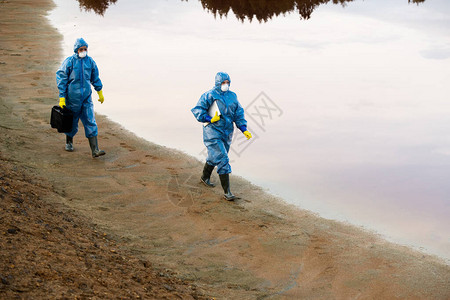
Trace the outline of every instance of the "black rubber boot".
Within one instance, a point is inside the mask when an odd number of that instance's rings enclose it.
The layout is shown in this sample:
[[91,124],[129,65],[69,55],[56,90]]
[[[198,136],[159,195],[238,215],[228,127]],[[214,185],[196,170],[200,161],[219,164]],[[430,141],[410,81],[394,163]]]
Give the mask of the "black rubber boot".
[[224,193],[224,198],[228,201],[232,201],[236,199],[237,197],[232,194],[230,190],[229,174],[221,174],[223,175],[219,175],[222,187],[223,187]]
[[73,137],[70,137],[66,135],[66,141],[65,150],[67,151],[72,152],[74,151],[73,144]]
[[213,170],[214,170],[214,166],[212,166],[207,163],[206,162],[203,169],[203,173],[201,177],[201,180],[206,186],[211,187],[215,187],[215,183],[214,185],[210,180],[211,175]]
[[105,151],[101,150],[98,149],[98,146],[97,137],[92,137],[88,138],[90,146],[92,153],[92,157],[98,157],[106,154]]

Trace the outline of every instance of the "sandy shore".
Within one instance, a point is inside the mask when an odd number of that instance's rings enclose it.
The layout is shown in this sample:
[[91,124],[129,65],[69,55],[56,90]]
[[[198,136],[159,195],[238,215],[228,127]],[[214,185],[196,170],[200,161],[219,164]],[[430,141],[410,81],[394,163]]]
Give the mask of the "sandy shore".
[[58,96],[55,81],[55,73],[62,59],[60,46],[61,36],[44,17],[54,4],[48,0],[0,1],[0,146],[1,156],[14,165],[20,166],[32,178],[41,178],[57,196],[41,196],[43,203],[62,206],[95,224],[105,232],[116,237],[117,248],[150,262],[157,268],[170,269],[179,280],[193,282],[209,296],[219,298],[239,299],[270,298],[315,299],[450,299],[450,267],[438,258],[387,242],[373,234],[352,226],[324,219],[305,211],[298,210],[267,194],[243,179],[232,177],[235,192],[244,198],[234,203],[229,203],[221,199],[221,190],[204,188],[198,181],[202,163],[177,151],[156,145],[138,138],[115,123],[102,116],[97,116],[99,127],[99,144],[108,154],[98,159],[91,159],[87,140],[82,129],[74,139],[75,153],[64,152],[65,137],[49,127],[50,108],[56,104]]

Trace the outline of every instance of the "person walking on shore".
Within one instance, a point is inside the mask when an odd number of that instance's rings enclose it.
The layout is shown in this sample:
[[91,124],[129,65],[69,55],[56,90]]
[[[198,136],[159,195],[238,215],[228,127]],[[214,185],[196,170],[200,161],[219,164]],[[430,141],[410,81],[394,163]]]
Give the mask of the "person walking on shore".
[[81,118],[84,127],[86,139],[88,138],[93,157],[97,157],[105,154],[104,150],[99,150],[97,138],[98,130],[95,118],[93,104],[91,94],[92,94],[91,83],[97,92],[99,97],[98,101],[103,104],[104,98],[102,90],[103,85],[99,77],[99,72],[95,62],[87,53],[88,45],[83,38],[78,38],[74,45],[74,52],[75,54],[65,59],[56,73],[56,80],[59,92],[59,105],[61,108],[66,107],[73,113],[73,126],[71,132],[66,133],[66,141],[65,150],[70,152],[74,150],[73,145],[73,138],[78,131],[78,122]]
[[[235,123],[248,140],[252,137],[251,133],[247,130],[247,122],[244,115],[244,110],[238,101],[235,93],[229,90],[231,80],[229,74],[222,72],[218,72],[215,77],[215,86],[201,96],[197,104],[191,111],[195,117],[200,122],[207,123],[203,128],[203,140],[207,150],[208,154],[201,179],[204,184],[210,187],[216,186],[210,180],[211,173],[216,166],[224,193],[224,198],[229,201],[236,199],[230,189],[229,175],[231,171],[228,154],[232,139]],[[213,109],[217,106],[217,110]]]

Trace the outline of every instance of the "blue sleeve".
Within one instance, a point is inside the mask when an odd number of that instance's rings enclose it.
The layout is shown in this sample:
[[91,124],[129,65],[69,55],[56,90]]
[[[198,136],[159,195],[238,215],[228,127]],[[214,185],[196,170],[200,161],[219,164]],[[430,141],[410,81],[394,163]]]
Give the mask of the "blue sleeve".
[[197,104],[194,108],[190,109],[196,119],[200,122],[210,122],[211,118],[208,114],[208,110],[214,100],[210,93],[206,91],[200,98]]
[[247,126],[245,125],[243,125],[238,128],[242,131],[240,132],[243,132],[247,131]]
[[67,57],[63,62],[59,69],[57,70],[56,75],[56,81],[59,92],[59,97],[62,98],[62,97],[67,98],[67,94],[68,84],[70,74],[72,65],[71,57]]
[[234,121],[236,125],[242,132],[246,131],[247,127],[247,122],[245,119],[244,109],[243,108],[237,100],[237,98],[236,97],[237,104],[234,116]]
[[98,91],[102,90],[103,86],[103,85],[99,77],[99,73],[98,68],[94,60],[91,59],[92,64],[91,79],[91,83],[94,87],[95,90]]

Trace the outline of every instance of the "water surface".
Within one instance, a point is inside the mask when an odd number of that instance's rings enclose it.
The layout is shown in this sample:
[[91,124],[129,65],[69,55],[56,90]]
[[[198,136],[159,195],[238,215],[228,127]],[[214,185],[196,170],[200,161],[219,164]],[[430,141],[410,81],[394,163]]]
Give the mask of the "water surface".
[[190,112],[202,93],[213,86],[215,72],[224,70],[231,75],[231,90],[236,92],[241,103],[246,108],[249,127],[256,137],[246,143],[238,131],[231,153],[233,173],[247,178],[294,204],[318,213],[324,217],[347,221],[377,231],[393,241],[420,248],[445,258],[450,259],[450,136],[450,2],[443,0],[411,1],[402,0],[342,1],[315,1],[311,7],[300,10],[299,1],[276,1],[284,7],[270,8],[257,14],[236,5],[244,1],[231,1],[221,7],[222,1],[129,0],[103,1],[103,9],[86,6],[91,1],[55,0],[58,6],[49,18],[64,35],[64,56],[72,55],[74,40],[82,35],[89,44],[89,53],[97,62],[104,85],[105,103],[95,105],[96,110],[150,141],[176,148],[203,160],[202,129]]

